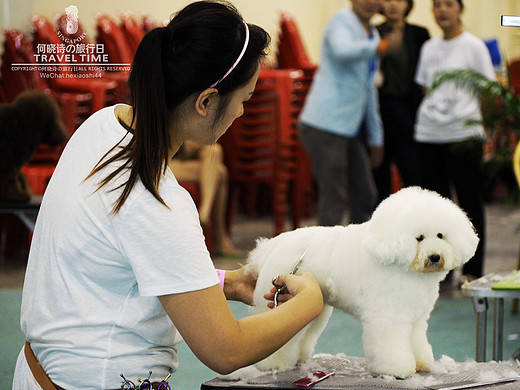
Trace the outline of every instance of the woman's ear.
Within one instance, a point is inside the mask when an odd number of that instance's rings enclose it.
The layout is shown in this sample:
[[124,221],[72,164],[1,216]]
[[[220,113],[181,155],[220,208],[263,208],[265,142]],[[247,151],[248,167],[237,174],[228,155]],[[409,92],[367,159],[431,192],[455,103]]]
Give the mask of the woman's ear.
[[204,117],[207,116],[214,101],[214,97],[218,94],[218,90],[215,88],[208,88],[201,92],[198,96],[195,102],[195,109],[198,114]]

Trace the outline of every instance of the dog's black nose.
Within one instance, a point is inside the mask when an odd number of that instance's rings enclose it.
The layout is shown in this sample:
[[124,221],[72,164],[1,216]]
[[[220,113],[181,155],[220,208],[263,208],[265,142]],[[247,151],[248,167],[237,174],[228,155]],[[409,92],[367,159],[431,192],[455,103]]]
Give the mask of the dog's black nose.
[[431,254],[433,255],[429,255],[429,258],[428,256],[430,262],[435,263],[439,262],[440,260],[440,255],[436,254]]

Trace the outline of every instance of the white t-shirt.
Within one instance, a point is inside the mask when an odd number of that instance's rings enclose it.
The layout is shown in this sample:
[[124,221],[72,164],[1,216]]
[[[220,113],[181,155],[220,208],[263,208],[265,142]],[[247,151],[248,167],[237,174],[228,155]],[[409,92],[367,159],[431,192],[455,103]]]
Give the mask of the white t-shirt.
[[[483,137],[485,133],[481,125],[466,126],[468,119],[481,120],[481,114],[478,100],[465,90],[456,87],[450,83],[445,83],[432,93],[425,96],[419,109],[415,129],[415,139],[420,142],[438,143],[453,142],[476,136]],[[440,37],[433,38],[426,42],[422,47],[416,74],[416,83],[427,88],[431,87],[436,72],[441,70],[464,69],[473,69],[494,80],[495,76],[494,70],[488,50],[482,41],[465,30],[462,34],[451,40],[445,40]]]
[[196,207],[188,192],[179,185],[171,171],[167,169],[160,182],[159,192],[169,208],[163,205],[138,181],[118,214],[109,215],[120,191],[108,191],[127,181],[127,174],[96,192],[97,185],[114,167],[109,167],[88,180],[84,180],[101,157],[128,133],[115,118],[113,106],[96,112],[76,131],[66,146],[43,198],[32,241],[24,287],[21,314],[21,327],[41,364],[57,385],[70,389],[112,389],[121,386],[120,374],[133,381],[147,377],[149,369],[153,371],[152,381],[160,380],[178,366],[174,341],[176,331],[156,296],[204,289],[220,283],[205,244]]

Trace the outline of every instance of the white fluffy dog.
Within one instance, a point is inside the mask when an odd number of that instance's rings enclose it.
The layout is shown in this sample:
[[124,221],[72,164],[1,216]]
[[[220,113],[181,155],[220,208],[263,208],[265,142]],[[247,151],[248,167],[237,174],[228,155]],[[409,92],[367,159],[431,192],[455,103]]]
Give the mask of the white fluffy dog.
[[319,337],[326,325],[334,307],[354,316],[361,321],[363,347],[368,366],[373,373],[405,378],[419,371],[428,371],[434,360],[432,349],[427,339],[427,322],[439,294],[439,284],[451,270],[465,263],[474,255],[479,240],[470,221],[464,212],[452,202],[434,192],[411,186],[394,194],[379,204],[369,222],[345,226],[301,228],[270,239],[260,239],[249,257],[249,262],[258,264],[259,276],[254,296],[255,312],[268,310],[263,294],[271,289],[273,276],[289,273],[302,254],[307,250],[297,273],[312,271],[321,287],[326,305],[323,313],[295,336],[281,349],[256,365],[263,370],[295,365],[310,358]]

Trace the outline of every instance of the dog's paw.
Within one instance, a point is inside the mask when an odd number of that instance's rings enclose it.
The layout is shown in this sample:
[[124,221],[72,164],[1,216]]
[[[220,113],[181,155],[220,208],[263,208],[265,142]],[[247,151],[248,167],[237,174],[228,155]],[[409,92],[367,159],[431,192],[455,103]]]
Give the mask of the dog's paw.
[[416,371],[419,372],[430,372],[431,370],[431,363],[427,362],[416,361]]
[[369,362],[368,366],[371,372],[381,375],[390,375],[402,379],[410,377],[416,373],[416,365],[414,360],[406,359],[401,360],[383,361],[373,362]]
[[434,363],[434,358],[432,348],[429,343],[424,343],[421,348],[415,349],[416,370],[419,372],[429,372]]

